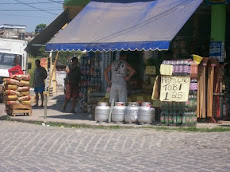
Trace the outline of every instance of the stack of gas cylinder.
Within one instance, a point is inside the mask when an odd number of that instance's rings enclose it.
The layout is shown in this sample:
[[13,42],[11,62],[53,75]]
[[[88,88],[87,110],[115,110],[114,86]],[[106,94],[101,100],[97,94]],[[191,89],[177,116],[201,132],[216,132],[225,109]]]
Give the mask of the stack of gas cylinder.
[[124,102],[116,102],[114,107],[112,109],[104,102],[100,102],[96,108],[95,109],[95,120],[99,122],[107,122],[109,119],[110,110],[112,110],[111,116],[112,120],[112,122],[117,123],[137,123],[141,125],[144,124],[151,124],[155,122],[155,110],[156,109],[152,108],[151,103],[147,102],[143,102],[141,106],[136,102],[129,102],[127,107]]

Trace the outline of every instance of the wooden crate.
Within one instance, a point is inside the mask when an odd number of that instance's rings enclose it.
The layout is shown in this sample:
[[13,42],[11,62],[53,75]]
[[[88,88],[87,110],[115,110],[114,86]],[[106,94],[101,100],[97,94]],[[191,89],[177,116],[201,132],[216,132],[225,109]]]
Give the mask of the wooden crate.
[[8,115],[12,115],[15,116],[17,114],[22,114],[31,116],[32,114],[32,106],[30,105],[26,105],[19,104],[15,105],[11,105],[7,107],[7,113]]

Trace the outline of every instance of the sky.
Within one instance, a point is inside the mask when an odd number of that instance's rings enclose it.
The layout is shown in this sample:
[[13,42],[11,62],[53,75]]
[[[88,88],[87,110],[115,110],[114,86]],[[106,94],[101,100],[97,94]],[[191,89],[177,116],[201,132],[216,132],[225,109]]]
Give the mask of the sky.
[[5,24],[9,24],[24,25],[27,27],[26,31],[29,32],[33,32],[38,24],[44,24],[48,25],[59,15],[63,12],[63,1],[65,0],[0,0],[0,25]]

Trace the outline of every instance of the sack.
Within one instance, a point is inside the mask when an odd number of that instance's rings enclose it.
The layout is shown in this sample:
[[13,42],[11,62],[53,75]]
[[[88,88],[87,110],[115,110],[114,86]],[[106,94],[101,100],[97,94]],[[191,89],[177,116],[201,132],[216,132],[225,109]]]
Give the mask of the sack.
[[21,94],[17,91],[13,90],[6,90],[4,93],[4,95],[15,95],[19,96]]
[[27,96],[31,93],[28,91],[24,92],[20,92],[20,96]]
[[29,95],[27,96],[19,97],[18,100],[21,101],[29,101],[30,100],[30,96]]
[[31,101],[22,101],[21,104],[26,105],[31,105]]
[[23,74],[23,72],[20,66],[18,65],[16,66],[15,66],[8,70],[9,74],[9,76],[16,75]]
[[19,83],[19,81],[14,79],[8,78],[4,78],[3,80],[5,84],[6,85],[10,84],[17,85],[15,84]]
[[19,101],[6,101],[5,104],[8,105],[13,105],[20,104]]
[[17,90],[17,91],[22,92],[29,91],[30,89],[30,87],[26,86],[22,87],[18,87]]
[[18,100],[18,96],[16,95],[4,95],[4,100],[9,101],[14,101]]
[[16,85],[6,85],[5,88],[5,90],[17,90],[18,86]]
[[16,84],[19,86],[29,86],[30,84],[30,82],[29,81],[19,80],[21,81]]
[[21,81],[19,80],[30,81],[31,77],[29,74],[27,75],[14,75],[10,76],[10,78],[15,79]]

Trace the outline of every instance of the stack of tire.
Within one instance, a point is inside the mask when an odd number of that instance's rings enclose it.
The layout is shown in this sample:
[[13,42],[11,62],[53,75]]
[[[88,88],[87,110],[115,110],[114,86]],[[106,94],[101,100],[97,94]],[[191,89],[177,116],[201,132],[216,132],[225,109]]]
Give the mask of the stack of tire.
[[27,105],[31,105],[30,96],[30,86],[29,88],[30,82],[30,75],[13,75],[9,78],[5,78],[4,81],[4,96],[3,98],[6,105],[13,105],[18,104]]

